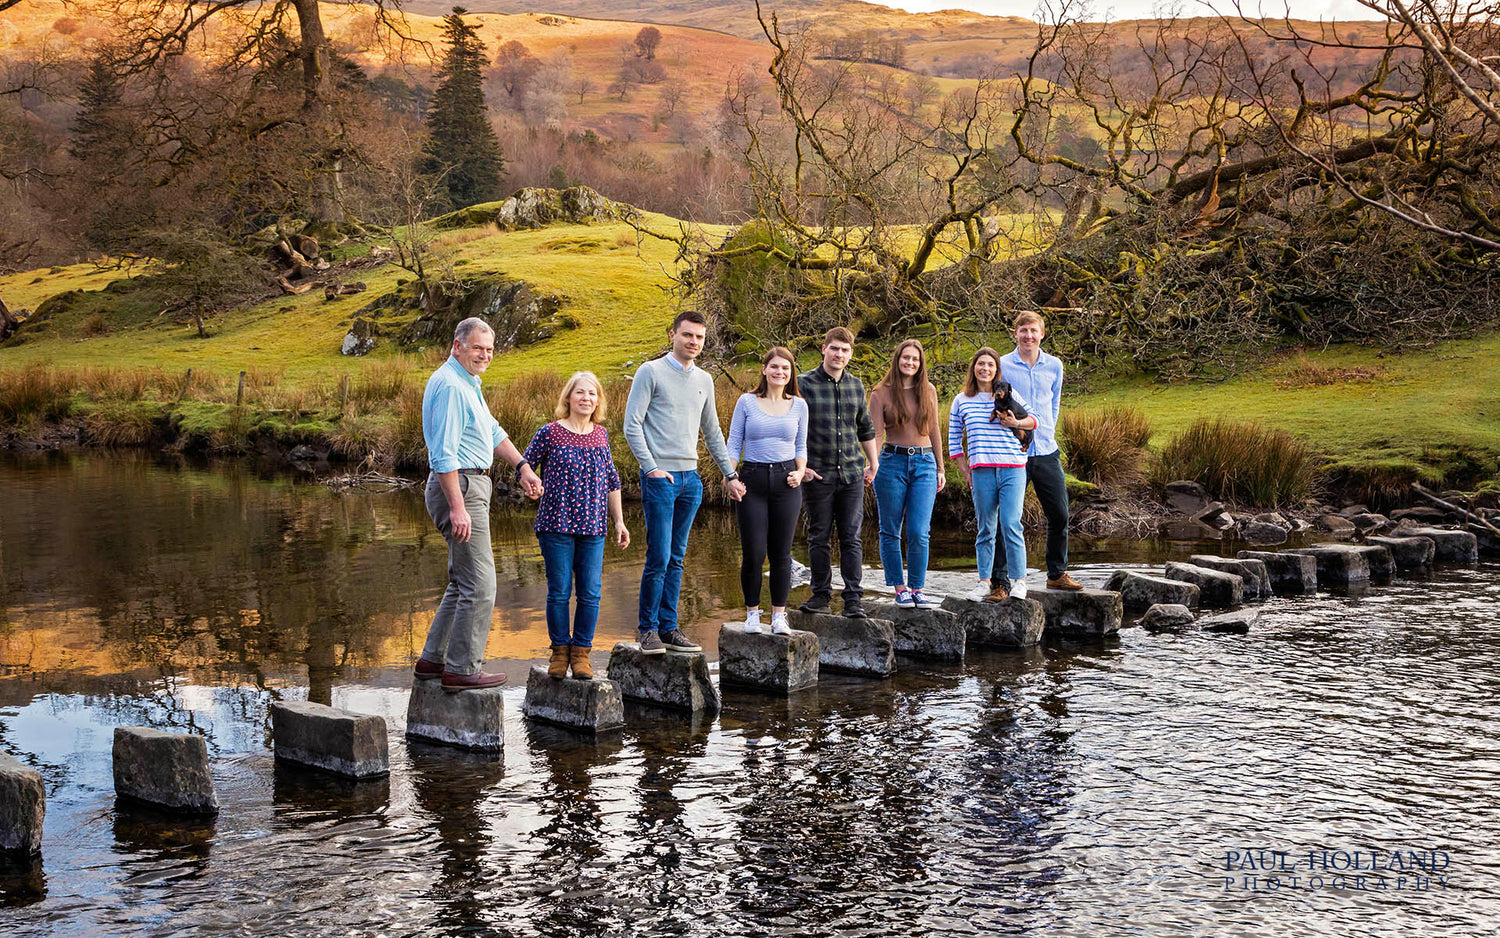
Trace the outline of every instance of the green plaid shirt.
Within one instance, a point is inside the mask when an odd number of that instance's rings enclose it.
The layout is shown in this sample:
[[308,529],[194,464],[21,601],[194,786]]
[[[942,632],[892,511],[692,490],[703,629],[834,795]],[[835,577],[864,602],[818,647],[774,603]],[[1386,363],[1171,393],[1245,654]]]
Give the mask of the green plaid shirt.
[[865,466],[865,459],[860,443],[875,439],[875,430],[868,409],[864,386],[858,378],[846,371],[839,381],[835,381],[819,366],[801,374],[798,379],[800,395],[806,400],[809,413],[807,440],[807,465],[830,482],[849,484],[860,480]]

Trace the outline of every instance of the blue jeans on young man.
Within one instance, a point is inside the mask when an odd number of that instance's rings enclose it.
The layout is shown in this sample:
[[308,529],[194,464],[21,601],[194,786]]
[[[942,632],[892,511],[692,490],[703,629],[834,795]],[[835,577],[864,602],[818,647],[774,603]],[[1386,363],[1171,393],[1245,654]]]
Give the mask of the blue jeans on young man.
[[678,627],[678,605],[683,569],[683,561],[692,524],[702,500],[703,490],[701,478],[696,470],[670,472],[671,479],[642,476],[641,483],[646,532],[646,555],[640,588],[638,627],[641,632],[670,632]]
[[[605,537],[538,531],[537,535],[544,561],[548,585],[546,609],[550,645],[572,645],[585,648],[591,648],[599,613],[603,554]],[[576,591],[577,601],[570,628],[570,598]]]
[[[887,586],[906,585],[913,589],[924,589],[928,565],[931,520],[937,492],[937,473],[935,457],[930,453],[914,453],[887,452],[882,455],[873,484],[879,515],[879,537],[880,557]],[[907,540],[905,580],[903,574],[902,533],[904,528]]]
[[1025,578],[1026,552],[1021,520],[1027,476],[1025,466],[1013,467],[983,467],[973,469],[971,487],[978,525],[976,540],[977,569],[981,577],[999,578],[1001,571],[995,569],[997,531],[1004,543],[1005,576],[1012,580]]

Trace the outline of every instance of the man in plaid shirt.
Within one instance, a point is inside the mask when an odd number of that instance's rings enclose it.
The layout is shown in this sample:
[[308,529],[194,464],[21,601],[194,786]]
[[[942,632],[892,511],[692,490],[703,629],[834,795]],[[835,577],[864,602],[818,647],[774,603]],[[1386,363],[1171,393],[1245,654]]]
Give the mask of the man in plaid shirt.
[[872,482],[878,469],[878,451],[863,384],[857,377],[844,373],[852,355],[853,335],[847,328],[835,327],[825,335],[821,365],[798,376],[798,387],[808,406],[806,508],[812,595],[800,608],[807,613],[830,613],[831,565],[830,536],[835,522],[838,528],[843,582],[843,615],[853,618],[866,617],[862,605],[862,546],[860,534],[863,512],[864,487]]

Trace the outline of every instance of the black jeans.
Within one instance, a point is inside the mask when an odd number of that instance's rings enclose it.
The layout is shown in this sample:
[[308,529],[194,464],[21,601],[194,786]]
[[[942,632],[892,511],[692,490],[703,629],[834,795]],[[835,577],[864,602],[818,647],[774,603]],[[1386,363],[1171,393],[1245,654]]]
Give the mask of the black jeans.
[[862,546],[860,534],[863,513],[864,485],[862,478],[850,483],[815,481],[806,484],[807,523],[812,594],[814,598],[826,600],[831,597],[831,561],[830,538],[833,528],[837,524],[841,555],[841,572],[844,582],[843,597],[846,602],[861,600]]
[[735,506],[742,548],[741,583],[747,607],[759,607],[761,599],[763,566],[769,553],[771,603],[773,607],[785,607],[789,595],[791,574],[791,551],[802,502],[802,489],[789,487],[786,476],[797,468],[793,461],[776,463],[744,463],[739,468],[740,476],[746,487],[746,495]]
[[[1059,453],[1055,452],[1049,455],[1029,457],[1026,468],[1028,481],[1033,485],[1046,519],[1047,529],[1046,561],[1048,579],[1060,578],[1067,570],[1069,506],[1064,472],[1061,467]],[[1003,576],[1006,569],[1006,553],[1003,541],[997,538],[992,576]]]

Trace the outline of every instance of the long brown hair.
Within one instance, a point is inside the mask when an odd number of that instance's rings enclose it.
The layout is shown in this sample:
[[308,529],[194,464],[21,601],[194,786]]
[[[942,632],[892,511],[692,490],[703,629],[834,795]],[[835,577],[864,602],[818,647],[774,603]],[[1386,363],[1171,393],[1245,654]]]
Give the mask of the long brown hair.
[[986,345],[976,351],[970,361],[963,389],[963,395],[971,397],[981,394],[975,372],[975,366],[980,358],[987,355],[994,360],[996,368],[995,376],[992,382],[992,391],[1001,382],[1000,355],[992,348]]
[[778,357],[790,362],[791,368],[791,374],[784,392],[788,398],[799,396],[797,377],[797,362],[792,352],[786,347],[778,346],[770,349],[762,358],[761,363],[762,367],[759,381],[751,393],[758,397],[766,397],[769,392],[769,386],[764,370],[765,366]]
[[[892,354],[888,370],[875,389],[886,389],[896,417],[894,423],[899,425],[914,422],[920,435],[930,433],[936,419],[935,391],[930,399],[926,391],[931,386],[928,374],[925,351],[920,341],[916,339],[906,339],[899,343]],[[913,422],[913,415],[909,413],[902,383],[903,377],[899,369],[899,361],[903,351],[909,348],[915,348],[919,356],[919,366],[913,385],[917,393],[917,411]]]

